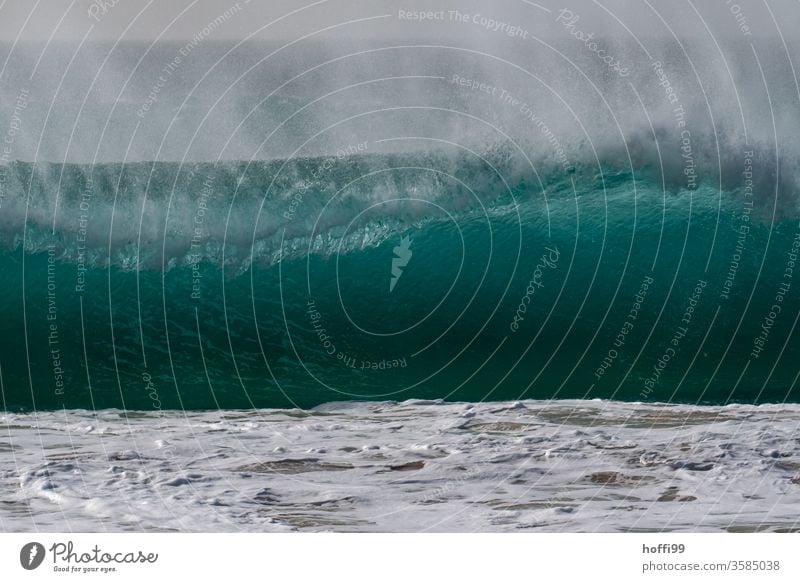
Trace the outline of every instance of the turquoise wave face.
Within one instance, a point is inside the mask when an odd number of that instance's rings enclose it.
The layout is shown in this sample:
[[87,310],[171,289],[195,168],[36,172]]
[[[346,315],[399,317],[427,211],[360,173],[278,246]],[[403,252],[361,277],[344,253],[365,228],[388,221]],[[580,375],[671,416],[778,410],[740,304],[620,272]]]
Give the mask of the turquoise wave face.
[[[335,400],[433,398],[462,401],[565,398],[596,398],[703,403],[797,401],[797,258],[800,247],[800,222],[775,206],[754,204],[747,189],[722,192],[702,184],[695,190],[666,192],[661,180],[608,171],[594,175],[579,169],[546,184],[547,197],[529,175],[501,183],[483,167],[460,168],[454,175],[471,179],[472,190],[399,157],[394,162],[358,159],[354,175],[365,175],[364,164],[374,163],[373,179],[318,178],[272,194],[268,167],[238,183],[245,208],[237,207],[235,172],[228,167],[205,192],[208,176],[194,176],[177,188],[195,192],[192,205],[172,204],[159,189],[148,202],[129,194],[152,168],[135,168],[136,175],[122,177],[130,189],[115,189],[117,209],[157,203],[162,223],[138,225],[126,214],[111,215],[111,198],[96,176],[89,190],[84,170],[67,168],[72,181],[56,234],[33,221],[35,204],[29,212],[25,240],[7,244],[0,258],[3,279],[2,396],[8,409],[102,408],[185,409],[311,406]],[[159,182],[174,190],[179,170],[158,167]],[[317,224],[292,213],[292,206],[319,208]],[[225,222],[237,221],[235,242],[226,239]],[[312,171],[337,171],[316,159]]]

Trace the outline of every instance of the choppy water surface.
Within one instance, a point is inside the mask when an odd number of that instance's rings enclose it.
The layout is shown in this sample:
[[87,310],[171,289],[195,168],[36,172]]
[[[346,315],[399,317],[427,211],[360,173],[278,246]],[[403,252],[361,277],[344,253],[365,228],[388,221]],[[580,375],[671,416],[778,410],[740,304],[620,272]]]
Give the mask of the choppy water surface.
[[582,401],[446,404],[434,401],[408,401],[401,403],[339,403],[304,412],[296,410],[142,413],[61,411],[35,414],[5,414],[0,429],[0,529],[7,531],[587,531],[793,531],[800,528],[800,405],[703,407]]

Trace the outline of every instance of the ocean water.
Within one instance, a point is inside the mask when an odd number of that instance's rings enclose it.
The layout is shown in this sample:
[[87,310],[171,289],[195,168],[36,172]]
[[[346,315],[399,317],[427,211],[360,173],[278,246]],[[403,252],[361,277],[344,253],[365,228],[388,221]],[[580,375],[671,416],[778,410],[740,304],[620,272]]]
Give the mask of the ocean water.
[[[358,155],[243,164],[110,164],[101,166],[12,164],[6,184],[28,186],[28,223],[0,255],[4,275],[3,398],[8,409],[120,408],[147,410],[314,406],[335,400],[433,398],[461,401],[567,398],[589,398],[717,404],[796,401],[797,285],[793,282],[800,242],[798,218],[765,216],[744,189],[720,190],[701,184],[694,190],[666,192],[648,169],[632,172],[574,167],[566,175],[545,176],[546,190],[528,174],[515,175],[508,157],[496,152],[477,161],[438,155]],[[55,230],[38,222],[59,204]],[[22,201],[6,198],[6,209],[21,212]],[[55,176],[59,185],[57,201],[52,195]],[[764,172],[755,159],[753,173]]]
[[[719,4],[715,18],[687,18],[682,4],[624,6],[636,38],[603,5],[577,2],[571,20],[556,6],[524,2],[492,25],[451,17],[425,23],[402,16],[391,1],[342,6],[349,16],[316,3],[277,20],[281,6],[239,3],[225,16],[186,12],[213,23],[182,39],[181,20],[157,43],[118,37],[119,7],[86,33],[15,41],[0,35],[0,531],[798,531],[800,311],[800,84],[797,73],[797,6],[773,1],[760,17]],[[231,39],[258,23],[264,27],[242,41]],[[590,46],[602,46],[613,67]]]
[[651,532],[796,532],[800,526],[800,443],[797,432],[800,410],[797,405],[753,405],[704,406],[561,400],[506,403],[453,404],[431,401],[331,404],[307,411],[292,409],[198,412],[61,411],[3,416],[0,486],[7,492],[0,502],[0,527],[5,531],[270,531]]

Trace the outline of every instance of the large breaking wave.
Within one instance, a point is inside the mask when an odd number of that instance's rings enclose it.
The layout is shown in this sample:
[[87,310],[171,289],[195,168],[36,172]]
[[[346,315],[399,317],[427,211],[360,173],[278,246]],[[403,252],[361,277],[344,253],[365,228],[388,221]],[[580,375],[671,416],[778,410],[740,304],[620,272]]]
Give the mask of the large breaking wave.
[[798,143],[800,96],[791,39],[718,40],[599,39],[621,67],[609,68],[551,11],[541,22],[550,35],[489,36],[474,45],[446,38],[409,44],[388,38],[360,43],[200,43],[189,52],[181,44],[55,44],[38,52],[2,45],[7,66],[0,77],[5,145],[0,156],[0,267],[3,289],[0,358],[3,404],[9,408],[213,408],[311,406],[333,400],[431,398],[472,401],[526,398],[603,398],[700,403],[797,401],[798,244]]
[[3,396],[7,408],[197,408],[312,405],[338,399],[442,398],[464,400],[570,397],[697,402],[797,400],[794,384],[798,369],[790,350],[797,337],[795,264],[800,246],[799,214],[755,195],[759,180],[772,180],[769,157],[745,148],[737,162],[741,187],[722,190],[700,176],[695,188],[666,188],[658,168],[643,167],[635,173],[609,165],[527,173],[504,145],[476,155],[354,153],[276,162],[204,164],[12,165],[6,202],[6,216],[27,216],[24,228],[6,227],[1,262],[4,275]]

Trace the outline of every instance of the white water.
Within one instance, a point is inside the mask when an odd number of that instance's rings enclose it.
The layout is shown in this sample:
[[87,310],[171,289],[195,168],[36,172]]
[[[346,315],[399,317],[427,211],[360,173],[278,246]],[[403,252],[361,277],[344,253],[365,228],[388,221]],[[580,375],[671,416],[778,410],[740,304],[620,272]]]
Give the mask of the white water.
[[157,414],[75,411],[0,415],[0,531],[514,531],[746,531],[800,529],[800,405],[703,407],[591,401],[529,401],[522,403],[445,404],[428,402],[334,404],[311,411],[273,410]]

